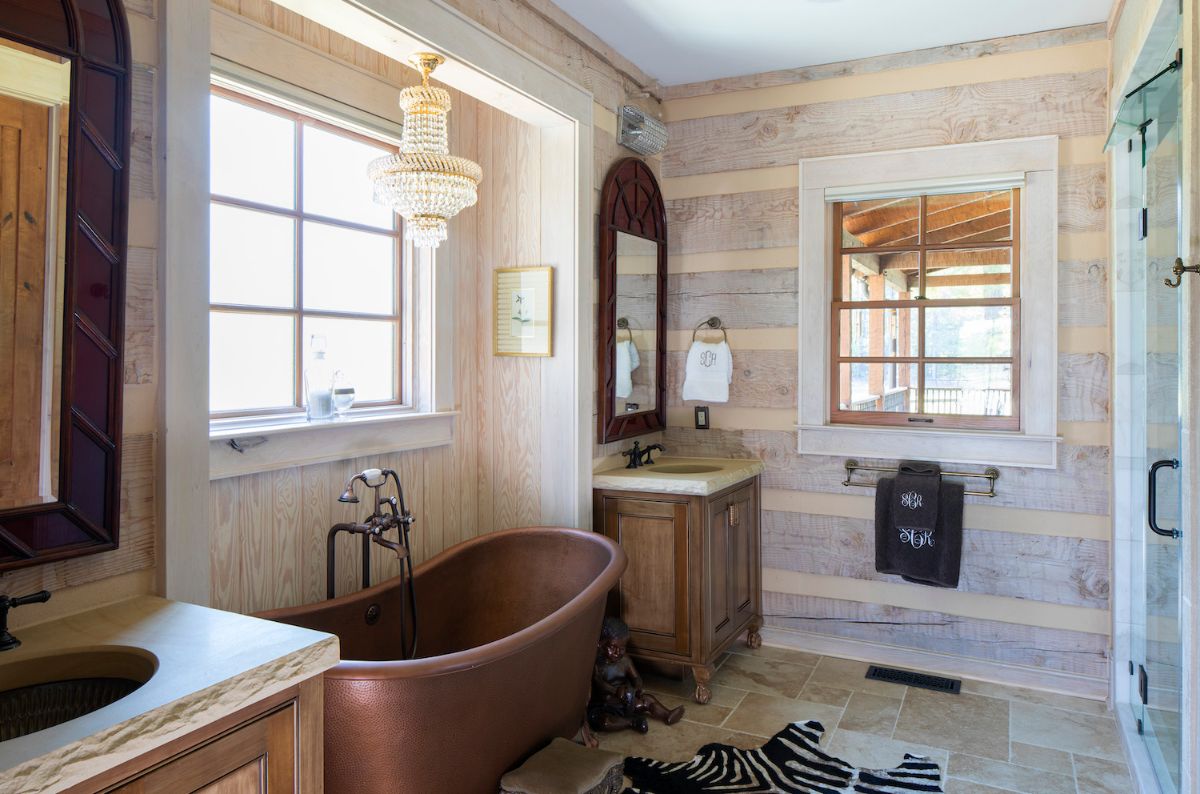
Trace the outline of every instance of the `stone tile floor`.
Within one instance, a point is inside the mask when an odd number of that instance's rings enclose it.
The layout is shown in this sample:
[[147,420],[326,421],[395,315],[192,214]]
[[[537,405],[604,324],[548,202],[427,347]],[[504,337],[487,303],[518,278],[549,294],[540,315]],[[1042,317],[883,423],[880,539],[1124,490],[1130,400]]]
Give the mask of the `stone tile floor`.
[[692,702],[690,676],[684,682],[647,674],[645,686],[669,707],[681,703],[688,707],[683,721],[672,727],[654,721],[647,736],[632,731],[600,735],[602,749],[666,760],[687,760],[703,745],[715,741],[746,748],[756,747],[791,721],[816,719],[827,729],[821,743],[833,755],[861,768],[887,768],[901,764],[905,751],[928,756],[942,767],[946,794],[988,794],[1000,791],[1027,794],[1130,794],[1135,790],[1128,772],[1115,718],[1102,702],[964,679],[961,695],[946,694],[865,679],[866,663],[771,647],[751,651],[739,646],[725,656],[712,680],[713,699],[707,705]]

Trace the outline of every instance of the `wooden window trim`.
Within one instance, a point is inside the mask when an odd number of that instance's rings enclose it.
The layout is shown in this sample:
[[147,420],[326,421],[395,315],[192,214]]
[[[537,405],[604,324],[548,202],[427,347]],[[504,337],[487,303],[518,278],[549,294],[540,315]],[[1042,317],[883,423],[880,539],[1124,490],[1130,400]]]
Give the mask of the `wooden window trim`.
[[[915,430],[950,429],[957,430],[1018,431],[1022,430],[1021,373],[1021,276],[1020,265],[1021,243],[1021,187],[1013,187],[1010,209],[1012,232],[1008,241],[926,244],[928,193],[914,194],[919,200],[917,243],[913,244],[846,248],[842,243],[844,201],[833,202],[830,243],[832,250],[832,297],[829,316],[829,419],[831,424],[886,427],[902,427]],[[1010,370],[1012,416],[954,415],[929,413],[924,410],[926,364],[1006,364]],[[1007,357],[928,357],[925,350],[925,313],[927,309],[956,306],[1011,306],[1011,355]],[[927,289],[927,254],[930,250],[1005,249],[1010,251],[1010,298],[932,299],[924,297]],[[841,368],[842,364],[916,364],[918,410],[913,412],[856,411],[841,409]],[[841,310],[886,309],[914,309],[917,313],[917,356],[842,356],[841,351]],[[843,299],[842,260],[845,255],[866,253],[916,253],[918,257],[918,296],[911,299],[855,301]]]
[[[240,208],[290,218],[294,221],[294,246],[293,265],[294,283],[293,306],[288,308],[238,304],[209,303],[209,313],[231,313],[291,316],[294,320],[294,363],[293,406],[210,412],[210,420],[236,419],[256,416],[279,417],[299,414],[304,412],[304,343],[303,322],[306,317],[362,320],[388,322],[393,326],[396,343],[393,382],[393,400],[355,402],[354,409],[375,409],[404,406],[404,294],[403,289],[405,269],[402,220],[393,212],[391,230],[305,212],[303,202],[303,127],[309,126],[392,151],[398,151],[398,145],[226,87],[212,85],[209,93],[292,121],[294,126],[293,207],[284,208],[209,192],[209,203]],[[381,314],[305,309],[303,302],[303,225],[305,221],[392,237],[394,278],[393,313]]]

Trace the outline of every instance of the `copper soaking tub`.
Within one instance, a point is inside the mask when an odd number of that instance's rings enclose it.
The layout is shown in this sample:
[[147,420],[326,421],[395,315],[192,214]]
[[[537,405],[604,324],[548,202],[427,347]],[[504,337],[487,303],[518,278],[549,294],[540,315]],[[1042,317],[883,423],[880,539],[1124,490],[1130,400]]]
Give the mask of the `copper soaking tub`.
[[607,594],[623,572],[627,561],[621,548],[600,534],[561,528],[530,528],[500,531],[454,546],[417,568],[414,577],[418,615],[418,659],[400,660],[400,579],[394,579],[361,592],[318,603],[263,613],[263,617],[339,635],[343,661],[325,674],[325,787],[327,792],[494,793],[504,772],[557,736],[571,737],[579,730],[588,698],[592,665]]

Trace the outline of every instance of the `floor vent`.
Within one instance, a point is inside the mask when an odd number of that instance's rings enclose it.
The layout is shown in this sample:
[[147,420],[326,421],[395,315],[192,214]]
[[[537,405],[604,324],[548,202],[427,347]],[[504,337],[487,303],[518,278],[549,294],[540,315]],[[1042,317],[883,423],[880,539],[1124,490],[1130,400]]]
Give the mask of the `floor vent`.
[[882,681],[941,692],[956,694],[960,692],[961,684],[960,680],[941,677],[928,674],[871,665],[866,674],[866,679]]

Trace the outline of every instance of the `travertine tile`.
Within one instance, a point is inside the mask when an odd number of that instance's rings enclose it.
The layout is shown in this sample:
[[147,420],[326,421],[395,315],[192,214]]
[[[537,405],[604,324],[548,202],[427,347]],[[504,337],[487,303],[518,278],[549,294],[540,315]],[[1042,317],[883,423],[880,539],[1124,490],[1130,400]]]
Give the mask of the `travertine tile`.
[[865,662],[828,657],[822,657],[808,683],[900,698],[906,688],[902,685],[879,681],[867,680],[865,676],[869,665]]
[[[683,680],[664,678],[660,675],[646,675],[643,679],[643,684],[647,692],[653,692],[661,694],[669,694],[680,702],[698,706],[692,696],[696,691],[696,682],[688,674]],[[713,699],[707,703],[731,710],[740,703],[745,695],[745,690],[735,690],[731,687],[710,685],[708,688],[713,691]]]
[[812,672],[812,667],[752,656],[731,654],[721,666],[713,677],[712,684],[790,698],[796,697],[803,688]]
[[862,692],[855,692],[849,700],[839,726],[849,730],[891,737],[902,703],[901,699]]
[[845,706],[853,693],[852,690],[817,684],[809,682],[800,693],[799,698],[810,702],[821,703],[832,706],[841,707]]
[[967,679],[962,680],[962,691],[998,698],[1021,701],[1060,708],[1101,717],[1111,717],[1112,713],[1105,701],[1080,698],[1062,694],[1045,692],[1029,689]]
[[[947,794],[1073,794],[1077,767],[1079,794],[1127,794],[1132,788],[1112,718],[1097,711],[1097,702],[980,682],[964,682],[964,693],[956,696],[865,680],[866,663],[767,648],[752,652],[739,646],[723,656],[713,682],[713,700],[704,707],[691,701],[694,684],[689,674],[682,680],[647,674],[646,687],[670,707],[681,703],[688,709],[683,723],[670,727],[654,722],[647,736],[631,732],[601,735],[602,747],[618,752],[667,760],[688,760],[705,743],[722,742],[744,748],[756,748],[791,721],[814,719],[827,727],[822,742],[827,752],[861,768],[891,768],[901,763],[905,752],[928,756],[948,772],[944,785]],[[884,726],[891,719],[896,723],[890,739]]]
[[1125,759],[1114,719],[1100,718],[1052,707],[1012,701],[1011,740],[1120,762]]
[[1009,701],[970,694],[955,695],[910,688],[906,695],[897,723],[894,738],[909,741],[918,741],[958,752],[965,752],[984,757],[1007,761],[1009,754]]
[[[733,707],[715,705],[711,702],[707,704],[697,704],[690,694],[684,697],[647,689],[647,693],[655,696],[667,709],[673,709],[679,706],[683,706],[685,710],[683,719],[689,721],[716,726],[720,726],[733,712]],[[729,690],[738,693],[739,699],[747,693],[734,690]]]
[[1125,794],[1136,791],[1126,764],[1075,754],[1074,760],[1079,793],[1092,794]]
[[1019,765],[1067,775],[1073,774],[1073,764],[1069,753],[1059,750],[1020,743],[1015,741],[1011,743],[1010,762]]
[[927,757],[939,765],[944,774],[946,768],[949,754],[945,749],[916,743],[884,738],[876,735],[837,729],[828,741],[827,750],[829,754],[860,768],[877,769],[893,768],[903,763],[905,753]]
[[751,650],[740,642],[735,642],[729,649],[730,653],[788,662],[811,667],[815,667],[821,658],[818,654],[809,653],[795,649],[776,646],[770,646],[764,645],[755,650]]
[[966,754],[951,753],[949,763],[948,775],[956,778],[998,787],[1026,794],[1075,794],[1074,776],[1059,774]]
[[960,779],[948,778],[944,784],[943,789],[946,794],[1012,794],[1011,790],[1001,789],[986,785]]
[[826,732],[825,737],[836,728],[842,715],[841,708],[789,698],[778,697],[752,692],[747,694],[744,700],[722,726],[727,729],[769,738],[793,722],[814,720],[821,723]]

